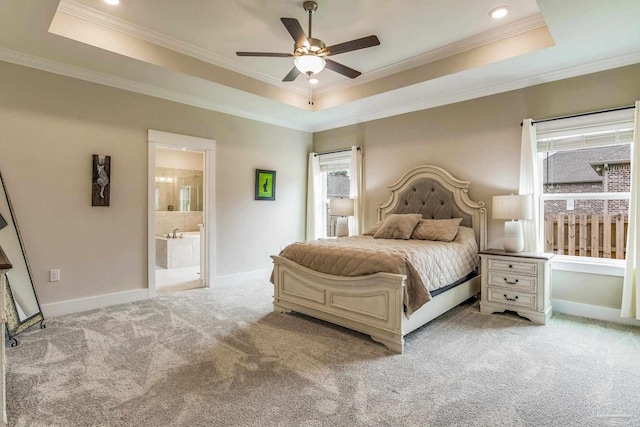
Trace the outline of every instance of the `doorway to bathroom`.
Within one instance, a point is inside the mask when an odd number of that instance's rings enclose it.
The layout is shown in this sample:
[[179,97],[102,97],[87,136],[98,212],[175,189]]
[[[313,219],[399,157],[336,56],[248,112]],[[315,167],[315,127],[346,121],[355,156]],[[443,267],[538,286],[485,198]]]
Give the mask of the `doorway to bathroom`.
[[155,169],[155,226],[156,260],[155,264],[156,284],[156,292],[161,293],[202,287],[201,270],[201,234],[204,222],[203,214],[204,200],[204,152],[168,146],[156,148]]
[[213,213],[213,173],[215,141],[205,139],[149,130],[149,137],[149,298],[161,294],[209,286],[213,277],[212,246],[213,239],[212,232],[214,222]]

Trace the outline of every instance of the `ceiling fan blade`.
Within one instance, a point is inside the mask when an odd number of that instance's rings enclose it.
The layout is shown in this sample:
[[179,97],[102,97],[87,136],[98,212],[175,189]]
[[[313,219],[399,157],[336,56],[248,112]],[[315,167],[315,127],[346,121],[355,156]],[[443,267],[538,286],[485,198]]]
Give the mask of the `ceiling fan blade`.
[[258,52],[236,52],[237,56],[241,56],[262,57],[292,57],[293,55],[294,54],[284,53],[280,53]]
[[282,81],[285,82],[290,82],[295,80],[301,73],[298,69],[294,66],[291,70],[284,78]]
[[286,18],[284,17],[280,19],[294,40],[296,47],[302,46],[307,41],[307,37],[298,20],[293,18]]
[[327,47],[320,52],[319,55],[323,55],[324,51],[328,51],[327,55],[335,55],[343,53],[366,48],[375,46],[380,45],[380,40],[374,35],[365,37]]
[[343,75],[353,79],[362,74],[358,71],[329,59],[325,59],[326,63],[326,68]]

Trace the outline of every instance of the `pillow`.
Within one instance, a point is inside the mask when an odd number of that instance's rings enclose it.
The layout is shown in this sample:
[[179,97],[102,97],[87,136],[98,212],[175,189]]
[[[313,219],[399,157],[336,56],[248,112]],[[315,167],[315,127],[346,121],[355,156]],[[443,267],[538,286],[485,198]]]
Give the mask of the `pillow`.
[[453,218],[449,219],[443,219],[439,220],[433,219],[421,219],[414,229],[411,235],[411,239],[429,240],[449,242],[453,240],[458,232],[458,228],[463,218]]
[[414,228],[422,218],[422,214],[392,214],[387,216],[379,230],[375,232],[373,236],[375,238],[390,239],[409,239]]
[[380,221],[365,231],[363,234],[364,235],[372,236],[379,230],[383,223],[383,221]]

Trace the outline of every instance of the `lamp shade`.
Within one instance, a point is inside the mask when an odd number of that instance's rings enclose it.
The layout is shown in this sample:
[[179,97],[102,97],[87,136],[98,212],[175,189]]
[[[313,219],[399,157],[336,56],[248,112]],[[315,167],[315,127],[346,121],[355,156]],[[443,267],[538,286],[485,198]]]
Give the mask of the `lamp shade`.
[[330,205],[329,207],[330,211],[330,215],[337,216],[354,216],[354,200],[346,198],[334,198],[330,200]]
[[313,55],[303,55],[301,56],[297,56],[294,60],[294,65],[299,71],[308,75],[312,75],[317,73],[323,70],[325,66],[326,62],[323,58]]
[[527,195],[511,195],[493,196],[493,219],[509,219],[513,220],[526,219],[531,219],[531,197]]

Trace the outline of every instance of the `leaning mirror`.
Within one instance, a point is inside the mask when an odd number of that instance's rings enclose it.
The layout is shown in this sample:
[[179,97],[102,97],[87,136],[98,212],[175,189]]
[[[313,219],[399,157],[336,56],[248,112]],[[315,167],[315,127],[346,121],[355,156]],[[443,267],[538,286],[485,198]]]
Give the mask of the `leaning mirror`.
[[41,327],[44,328],[44,319],[37,298],[32,280],[32,276],[16,218],[2,174],[0,172],[0,245],[11,263],[13,268],[6,272],[5,301],[5,314],[7,322],[7,334],[13,342],[12,347],[17,344],[15,336],[39,322]]

